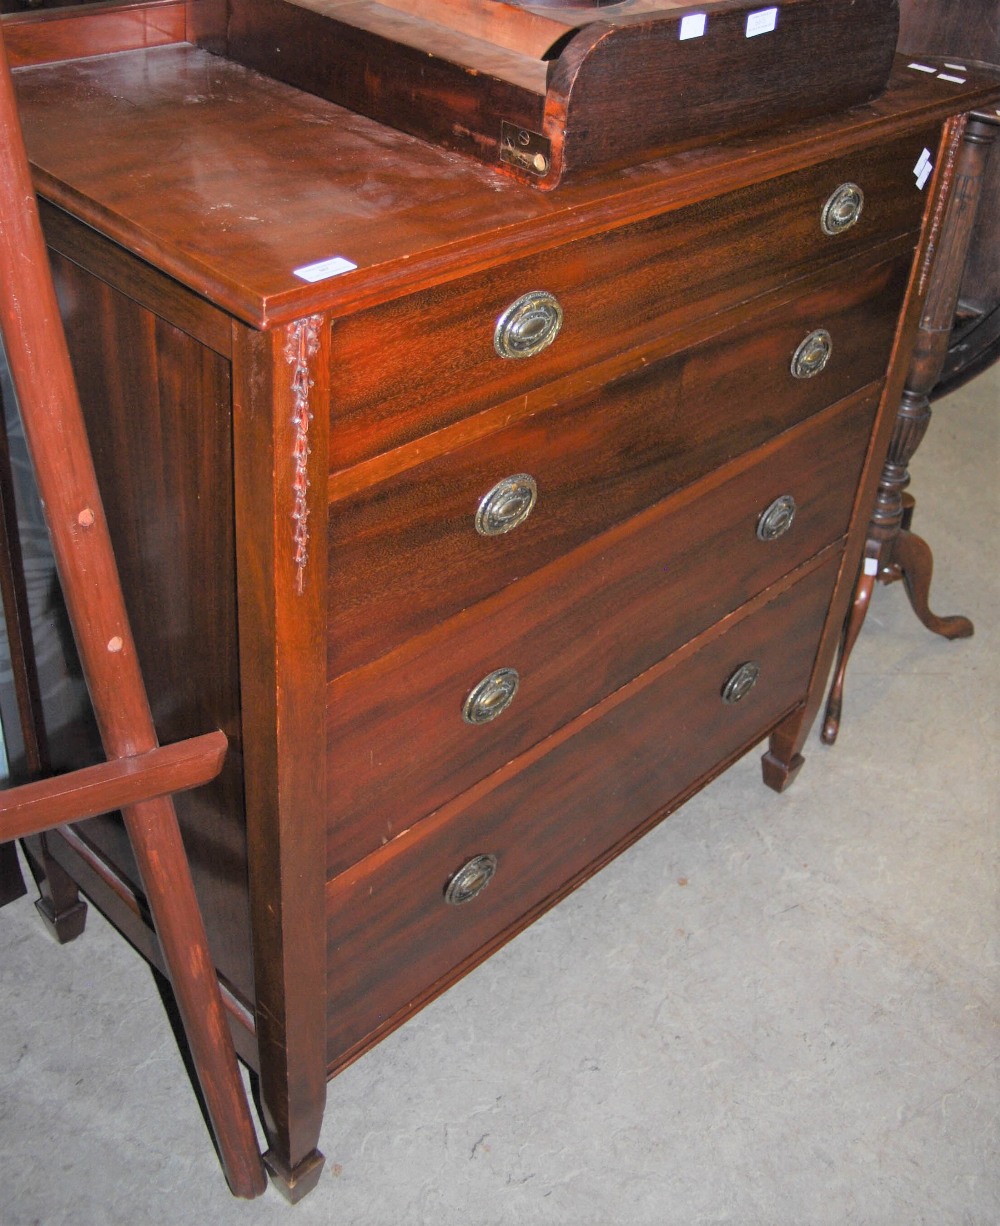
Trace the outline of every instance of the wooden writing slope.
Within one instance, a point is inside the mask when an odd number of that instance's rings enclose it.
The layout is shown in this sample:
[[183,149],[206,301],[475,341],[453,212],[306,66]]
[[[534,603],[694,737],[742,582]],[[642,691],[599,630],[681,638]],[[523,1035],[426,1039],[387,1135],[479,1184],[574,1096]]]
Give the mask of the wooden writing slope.
[[[167,2],[86,16],[17,20],[8,27],[21,115],[77,380],[157,732],[163,745],[220,728],[231,746],[217,779],[175,800],[237,1051],[258,1076],[269,1171],[293,1200],[318,1180],[326,1082],[761,741],[765,782],[779,790],[797,773],[847,612],[910,355],[960,171],[967,112],[1000,98],[999,76],[897,58],[884,93],[849,110],[689,148],[622,169],[567,177],[552,193],[248,68],[230,57],[214,9]],[[146,923],[141,881],[118,818],[106,814],[51,839],[49,853],[142,952],[160,957]],[[318,41],[304,36],[287,58],[311,63]],[[704,6],[711,21],[747,6]],[[801,8],[780,5],[774,34]]]

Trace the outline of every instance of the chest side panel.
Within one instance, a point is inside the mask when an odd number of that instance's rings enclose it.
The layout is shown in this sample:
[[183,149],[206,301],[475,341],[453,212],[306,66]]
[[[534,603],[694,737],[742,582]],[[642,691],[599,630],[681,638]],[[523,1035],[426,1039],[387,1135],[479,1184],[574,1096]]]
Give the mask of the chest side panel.
[[[52,265],[76,377],[128,609],[159,738],[164,744],[218,728],[225,732],[230,746],[221,776],[205,787],[178,797],[176,801],[212,948],[225,980],[245,1002],[252,1000],[241,757],[240,692],[236,634],[230,361],[216,343],[229,332],[217,315],[147,269],[138,270],[134,297],[127,292],[130,260],[118,252],[116,286],[55,252]],[[96,819],[80,828],[81,835],[137,889],[138,883],[122,825],[116,815]],[[157,284],[156,310],[145,304],[151,282]],[[88,240],[77,235],[77,253],[83,259]],[[98,745],[85,752],[99,761]],[[62,217],[55,228],[67,230]]]

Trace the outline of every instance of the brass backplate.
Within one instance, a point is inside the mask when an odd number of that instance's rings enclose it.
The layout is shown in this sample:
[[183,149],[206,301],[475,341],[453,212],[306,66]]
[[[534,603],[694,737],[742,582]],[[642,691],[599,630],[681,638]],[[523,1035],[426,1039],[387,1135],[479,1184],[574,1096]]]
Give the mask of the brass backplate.
[[500,160],[523,171],[541,177],[547,173],[551,164],[551,142],[543,135],[502,120],[500,148]]

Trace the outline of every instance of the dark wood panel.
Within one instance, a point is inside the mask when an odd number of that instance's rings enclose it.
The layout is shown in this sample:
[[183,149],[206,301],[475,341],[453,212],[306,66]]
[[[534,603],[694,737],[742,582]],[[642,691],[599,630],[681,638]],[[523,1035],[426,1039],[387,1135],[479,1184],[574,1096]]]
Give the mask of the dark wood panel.
[[[386,36],[395,27],[404,33],[416,23],[388,6],[378,12],[387,33],[361,28],[337,18],[349,8],[339,5],[336,15],[282,0],[232,0],[226,52],[232,59],[303,90],[379,121],[462,152],[480,155],[482,161],[494,162],[502,119],[537,130],[541,127],[544,102],[544,65],[537,64],[537,90],[503,78],[504,60],[510,64],[511,75],[518,72],[517,57],[496,48],[491,57],[496,73],[468,72],[441,55],[431,55]],[[462,108],[461,122],[456,121],[456,104]]]
[[[328,689],[330,821],[327,875],[335,875],[652,665],[836,539],[846,528],[878,398],[878,387],[786,435],[760,453],[725,467],[688,491],[507,589],[500,597],[461,614],[375,663],[333,682]],[[489,725],[469,726],[460,715],[466,695],[482,677],[497,667],[516,667],[521,682],[511,707]],[[791,531],[777,540],[762,542],[756,535],[757,520],[773,499],[790,493],[799,505]]]
[[[477,803],[419,825],[328,886],[328,1059],[332,1065],[404,1011],[430,987],[503,933],[515,931],[520,917],[532,911],[716,765],[749,745],[803,696],[836,569],[836,563],[824,565],[705,648],[687,658]],[[497,876],[477,899],[457,907],[443,901],[447,882],[471,857],[485,853],[498,857]],[[750,658],[761,665],[760,681],[744,700],[731,707],[719,695],[731,672]]]
[[[872,267],[854,264],[847,289],[841,277],[749,324],[661,362],[644,365],[609,384],[540,412],[441,458],[413,468],[331,508],[329,534],[331,589],[330,676],[358,666],[453,612],[464,608],[679,488],[884,373],[908,269],[909,255]],[[474,519],[479,501],[501,478],[526,471],[538,481],[539,501],[528,521],[506,535],[486,539],[475,532]],[[810,380],[792,378],[791,356],[804,337],[820,326],[833,335],[833,356],[825,371]]]
[[[704,317],[850,257],[917,228],[925,201],[911,173],[923,147],[935,148],[937,134],[930,130],[895,146],[843,159],[612,232],[417,295],[335,323],[332,469],[344,468],[491,404],[501,402],[629,347],[665,336],[688,321],[695,302]],[[557,297],[565,315],[556,341],[534,357],[504,360],[494,350],[494,326],[501,313],[520,296],[541,289]],[[867,194],[860,222],[836,236],[824,235],[819,219],[830,194],[843,182],[857,182]]]
[[[52,266],[102,494],[158,735],[165,744],[221,727],[231,746],[222,775],[211,784],[176,801],[215,958],[226,977],[240,992],[252,997],[246,891],[246,852],[241,779],[241,736],[236,649],[230,386],[229,364],[213,351],[56,254]],[[89,822],[88,835],[131,880],[136,879],[114,817]]]
[[591,45],[578,36],[554,64],[550,77],[547,133],[557,126],[552,119],[565,108],[564,173],[607,165],[624,165],[674,147],[697,144],[841,110],[869,101],[881,93],[889,76],[898,28],[898,11],[893,0],[855,0],[847,6],[833,0],[799,3],[782,3],[771,31],[749,37],[748,21],[762,10],[735,5],[709,12],[707,37],[679,41],[674,21],[637,21],[617,48],[614,34],[595,28]]

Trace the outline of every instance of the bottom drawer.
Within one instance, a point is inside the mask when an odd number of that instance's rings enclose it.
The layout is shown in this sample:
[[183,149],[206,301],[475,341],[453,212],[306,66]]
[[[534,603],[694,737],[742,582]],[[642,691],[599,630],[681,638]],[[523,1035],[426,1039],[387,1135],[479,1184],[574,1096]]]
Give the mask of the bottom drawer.
[[[805,695],[839,559],[839,551],[788,589],[694,651],[685,649],[658,665],[604,704],[605,712],[536,758],[511,777],[507,769],[477,788],[468,804],[447,806],[328,884],[328,1063],[338,1067],[479,960],[572,885],[586,877],[588,868],[681,796],[762,737]],[[724,701],[723,688],[739,667],[750,661],[760,670],[756,684],[737,701]],[[466,902],[448,902],[460,869],[474,861],[467,883],[470,889],[495,865],[489,884]]]

